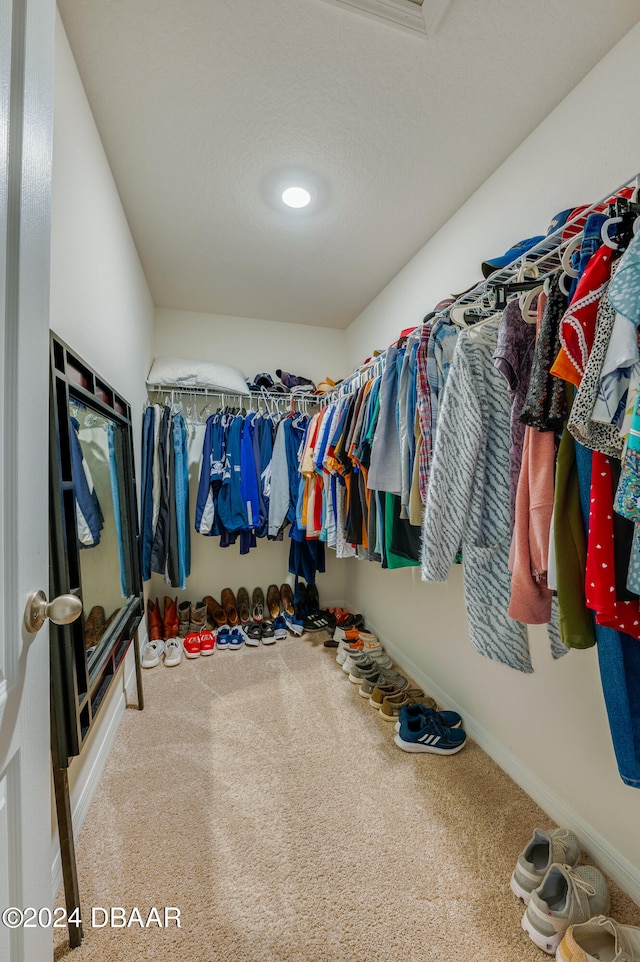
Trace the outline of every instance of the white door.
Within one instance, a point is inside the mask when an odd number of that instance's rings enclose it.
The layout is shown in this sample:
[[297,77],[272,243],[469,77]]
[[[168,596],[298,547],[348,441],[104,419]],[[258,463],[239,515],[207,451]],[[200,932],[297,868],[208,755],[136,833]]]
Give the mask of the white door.
[[48,399],[49,224],[55,3],[51,0],[0,0],[0,959],[4,962],[51,962],[52,936],[46,912],[32,922],[26,908],[51,908],[51,841],[49,680],[48,627],[31,636],[23,629],[22,620],[27,595],[36,588],[48,592]]

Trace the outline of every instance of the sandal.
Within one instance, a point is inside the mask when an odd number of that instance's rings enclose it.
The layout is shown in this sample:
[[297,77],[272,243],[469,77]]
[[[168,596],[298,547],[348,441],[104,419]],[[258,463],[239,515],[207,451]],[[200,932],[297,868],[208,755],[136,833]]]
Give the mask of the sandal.
[[251,621],[244,625],[243,630],[246,637],[245,641],[248,646],[256,647],[259,646],[262,636],[262,625],[255,622]]
[[283,613],[293,616],[295,614],[293,594],[292,587],[287,583],[281,584],[280,592],[280,596]]
[[273,626],[270,621],[264,621],[262,624],[262,644],[267,645],[274,644],[276,640]]

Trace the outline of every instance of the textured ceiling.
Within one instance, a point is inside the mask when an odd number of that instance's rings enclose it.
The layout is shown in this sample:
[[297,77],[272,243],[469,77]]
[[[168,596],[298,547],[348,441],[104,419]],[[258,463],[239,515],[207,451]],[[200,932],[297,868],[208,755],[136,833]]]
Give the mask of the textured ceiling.
[[[541,0],[520,4],[509,0],[452,0],[431,39],[320,0],[58,0],[61,12],[156,306],[345,328],[410,258],[617,41],[640,19],[639,0]],[[273,200],[275,189],[288,170],[308,179],[317,195],[313,209],[291,213]]]

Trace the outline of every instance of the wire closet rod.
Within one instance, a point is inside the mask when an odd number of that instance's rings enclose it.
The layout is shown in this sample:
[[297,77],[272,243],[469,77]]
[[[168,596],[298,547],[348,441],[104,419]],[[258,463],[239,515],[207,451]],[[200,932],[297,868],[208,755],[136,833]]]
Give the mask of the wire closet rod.
[[[577,238],[583,236],[585,219],[592,213],[605,213],[609,204],[625,189],[640,188],[640,172],[593,204],[585,207],[575,216],[505,267],[497,270],[433,315],[433,320],[449,313],[452,308],[471,304],[489,296],[490,292],[514,282],[523,268],[538,268],[540,281],[561,267],[563,251]],[[356,380],[358,388],[367,380],[383,372],[388,348],[359,368],[320,398],[323,404],[349,393]],[[419,324],[410,335],[409,339],[419,336],[422,328]],[[497,309],[488,304],[487,311]]]
[[262,398],[288,402],[299,399],[311,403],[318,403],[322,395],[317,395],[313,393],[254,391],[247,393],[230,390],[200,386],[194,387],[170,385],[159,383],[146,383],[148,394],[181,395],[185,396],[220,397],[227,397],[237,399],[258,400]]

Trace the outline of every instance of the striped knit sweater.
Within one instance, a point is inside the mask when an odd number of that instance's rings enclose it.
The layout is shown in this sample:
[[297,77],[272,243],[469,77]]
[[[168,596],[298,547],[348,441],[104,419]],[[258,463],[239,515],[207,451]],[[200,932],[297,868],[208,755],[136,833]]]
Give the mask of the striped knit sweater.
[[509,567],[510,531],[509,504],[509,445],[510,399],[506,380],[491,361],[495,343],[487,327],[481,332],[462,331],[459,336],[441,406],[423,524],[421,571],[423,581],[445,582],[458,549],[462,544],[465,596],[472,645],[481,654],[524,672],[532,671],[526,627],[508,616],[511,587]]

